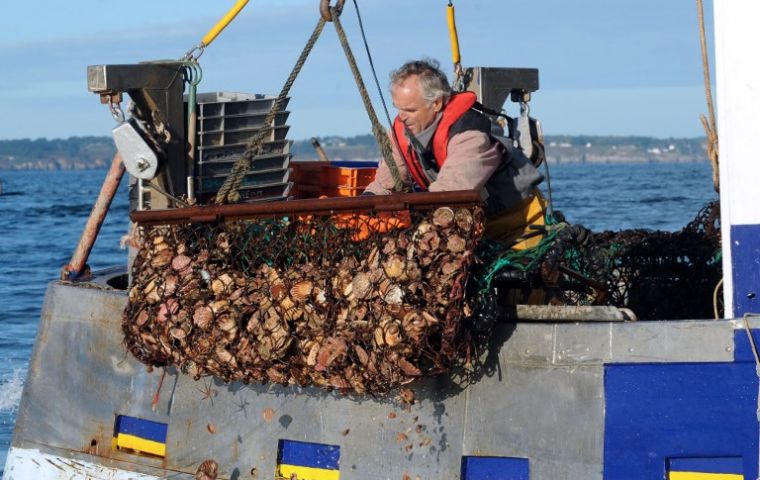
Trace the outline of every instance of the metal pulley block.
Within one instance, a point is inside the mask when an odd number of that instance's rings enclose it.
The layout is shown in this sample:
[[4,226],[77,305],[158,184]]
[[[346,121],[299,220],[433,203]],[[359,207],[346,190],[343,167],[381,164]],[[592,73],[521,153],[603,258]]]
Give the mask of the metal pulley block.
[[521,149],[525,155],[537,168],[545,159],[545,149],[543,143],[543,134],[541,125],[539,121],[529,115],[530,111],[527,102],[520,102],[520,116],[513,120],[513,124],[511,129],[514,133],[515,146]]
[[139,133],[134,118],[120,124],[112,131],[113,136],[116,147],[122,157],[123,162],[127,171],[136,178],[146,180],[150,180],[155,177],[158,169],[159,163],[158,157],[155,153]]
[[533,141],[531,133],[529,114],[529,109],[527,103],[523,102],[520,106],[520,116],[517,118],[515,132],[516,130],[516,140],[520,149],[522,150],[526,157],[531,158],[533,151]]

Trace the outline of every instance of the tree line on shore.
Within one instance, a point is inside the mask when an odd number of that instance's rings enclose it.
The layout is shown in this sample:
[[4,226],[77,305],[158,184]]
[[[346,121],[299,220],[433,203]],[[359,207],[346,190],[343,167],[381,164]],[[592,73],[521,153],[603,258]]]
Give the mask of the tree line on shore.
[[[653,161],[665,161],[684,162],[705,160],[706,138],[663,138],[628,136],[555,135],[545,137],[547,157],[551,163],[631,163]],[[108,165],[116,150],[111,137],[71,137],[64,139],[34,139],[0,140],[0,170],[25,170],[38,169],[51,170],[104,168]],[[374,137],[368,134],[349,137],[331,136],[318,138],[331,160],[378,160],[379,152]],[[293,141],[291,152],[296,160],[310,160],[318,158],[310,139]]]

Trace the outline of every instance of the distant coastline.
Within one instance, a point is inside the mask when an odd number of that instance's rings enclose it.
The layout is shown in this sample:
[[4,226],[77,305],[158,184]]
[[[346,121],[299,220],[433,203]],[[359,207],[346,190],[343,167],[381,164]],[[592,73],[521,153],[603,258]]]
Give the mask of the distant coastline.
[[[706,161],[706,138],[667,138],[610,136],[556,135],[545,137],[546,153],[550,164],[650,163],[655,162],[685,163]],[[40,139],[0,140],[0,170],[69,170],[106,168],[116,151],[111,137],[71,137],[66,139]],[[379,152],[373,137],[369,134],[350,137],[331,136],[318,138],[331,160],[373,161],[379,159]],[[317,156],[309,140],[294,141],[292,151],[296,160],[316,160]]]

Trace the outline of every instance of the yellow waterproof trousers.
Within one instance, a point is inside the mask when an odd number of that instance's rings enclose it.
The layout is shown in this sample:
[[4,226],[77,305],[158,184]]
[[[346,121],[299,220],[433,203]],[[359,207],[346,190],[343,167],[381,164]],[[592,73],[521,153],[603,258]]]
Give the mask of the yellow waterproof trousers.
[[516,207],[488,220],[485,227],[485,237],[508,244],[514,243],[511,248],[515,250],[522,250],[532,248],[539,244],[544,235],[541,229],[530,228],[533,226],[544,227],[547,201],[538,189],[534,189],[533,194]]

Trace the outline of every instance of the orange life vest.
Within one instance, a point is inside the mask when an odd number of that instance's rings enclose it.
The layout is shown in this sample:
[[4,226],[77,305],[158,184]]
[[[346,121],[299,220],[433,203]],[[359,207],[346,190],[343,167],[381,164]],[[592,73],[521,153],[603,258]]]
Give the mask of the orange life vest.
[[[471,109],[476,102],[477,98],[473,92],[464,92],[452,95],[442,110],[442,116],[432,140],[432,152],[439,170],[442,167],[447,157],[447,149],[451,127],[466,113]],[[427,190],[430,182],[418,157],[406,136],[403,122],[397,116],[393,126],[399,145],[400,153],[404,159],[411,176],[420,188]]]

